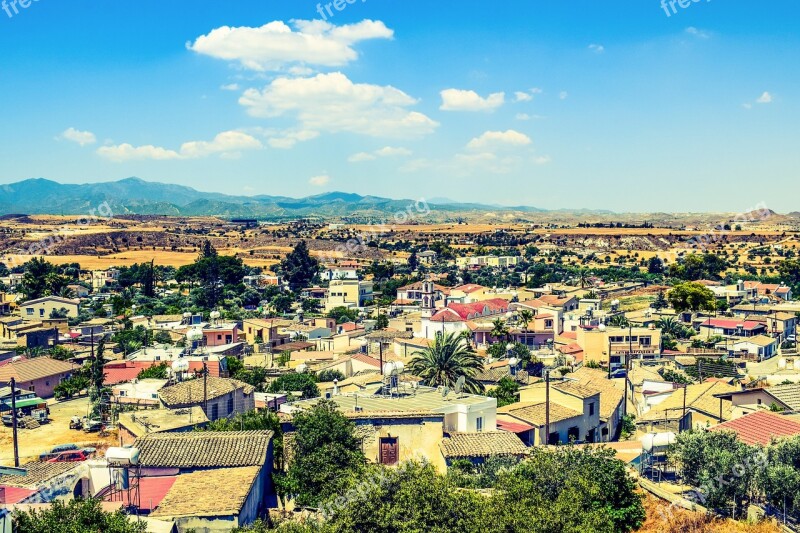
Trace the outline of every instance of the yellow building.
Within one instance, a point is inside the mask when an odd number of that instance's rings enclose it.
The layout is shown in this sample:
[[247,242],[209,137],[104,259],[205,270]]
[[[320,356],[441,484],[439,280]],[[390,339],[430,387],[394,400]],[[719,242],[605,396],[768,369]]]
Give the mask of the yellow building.
[[78,317],[79,300],[68,299],[55,296],[47,296],[40,298],[24,302],[19,305],[22,318],[29,321],[34,320],[50,319],[53,312],[61,313],[65,311],[66,318],[74,318]]
[[366,301],[373,299],[373,283],[368,281],[350,280],[334,280],[329,283],[328,294],[325,304],[325,311],[328,312],[337,307],[357,308],[363,306]]
[[660,354],[661,338],[661,331],[657,329],[643,328],[618,328],[601,326],[596,328],[578,328],[576,332],[576,343],[584,350],[584,363],[593,361],[605,367],[609,366],[609,355],[611,368],[618,368],[624,365],[626,356],[630,355],[632,359],[648,359],[655,358]]

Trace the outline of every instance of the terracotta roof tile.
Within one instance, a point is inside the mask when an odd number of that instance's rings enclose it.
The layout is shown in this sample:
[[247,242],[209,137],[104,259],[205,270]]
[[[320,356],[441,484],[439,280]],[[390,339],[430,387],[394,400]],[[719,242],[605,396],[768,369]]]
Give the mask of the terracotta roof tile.
[[734,420],[728,421],[711,428],[711,431],[720,431],[727,430],[734,431],[742,442],[748,445],[762,444],[767,445],[775,438],[788,437],[800,435],[800,423],[780,415],[764,410],[760,410]]
[[443,438],[440,447],[445,458],[452,459],[497,456],[515,456],[527,454],[528,449],[524,444],[515,434],[504,431],[495,432],[467,433],[452,433],[449,438]]
[[142,466],[162,468],[225,468],[263,465],[266,461],[267,451],[273,435],[271,431],[215,432],[202,432],[176,433],[156,433],[137,438],[134,446],[140,450],[140,462]]

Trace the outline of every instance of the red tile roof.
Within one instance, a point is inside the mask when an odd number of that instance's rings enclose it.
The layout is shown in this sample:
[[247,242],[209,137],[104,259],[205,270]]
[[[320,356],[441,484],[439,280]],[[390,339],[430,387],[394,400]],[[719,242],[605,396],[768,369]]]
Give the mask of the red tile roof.
[[520,421],[511,417],[504,417],[501,415],[497,417],[496,424],[499,430],[515,433],[520,433],[535,429],[532,425]]
[[777,414],[764,410],[760,410],[742,417],[711,427],[711,431],[731,430],[737,433],[740,440],[747,445],[753,445],[757,444],[766,445],[770,443],[773,438],[788,437],[800,435],[800,423]]
[[[153,511],[161,502],[177,480],[177,476],[164,476],[162,477],[144,477],[140,479],[139,484],[141,510],[146,511]],[[127,491],[122,491],[122,503],[126,506],[130,504]],[[103,499],[106,501],[111,501],[108,495]]]
[[380,361],[372,357],[360,353],[358,354],[351,355],[351,359],[373,366],[376,368],[380,369]]
[[491,316],[507,312],[509,303],[505,300],[501,299],[490,299],[484,301],[465,304],[452,303],[446,308],[454,312],[463,320],[468,320],[482,317]]
[[756,329],[764,325],[755,321],[745,321],[729,319],[709,319],[702,323],[701,326],[730,329],[736,329],[739,325],[743,325],[745,330],[749,330]]
[[454,288],[451,290],[458,290],[466,294],[468,294],[486,288],[482,286],[477,284],[466,284]]
[[0,504],[16,504],[28,497],[38,492],[38,490],[34,490],[0,485]]
[[156,361],[117,361],[105,365],[104,370],[105,376],[104,385],[115,385],[121,383],[128,382],[136,379],[141,371],[161,363]]

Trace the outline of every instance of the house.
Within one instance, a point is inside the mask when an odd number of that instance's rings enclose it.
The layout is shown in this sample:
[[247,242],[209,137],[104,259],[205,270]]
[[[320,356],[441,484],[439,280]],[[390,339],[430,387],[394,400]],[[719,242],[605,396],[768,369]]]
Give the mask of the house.
[[227,324],[211,325],[201,330],[204,337],[204,346],[221,346],[233,344],[239,342],[239,332],[238,325],[234,323]]
[[[584,414],[554,402],[547,406],[546,402],[518,402],[497,409],[497,424],[499,428],[513,431],[522,441],[531,446],[554,445],[583,441],[586,435],[580,431],[585,425]],[[547,434],[547,427],[549,413],[549,438]]]
[[683,386],[675,390],[659,403],[640,415],[636,421],[637,425],[649,432],[686,430],[694,428],[702,428],[732,419],[732,402],[722,396],[739,390],[739,388],[720,381],[715,381]]
[[116,269],[110,269],[106,270],[91,271],[91,283],[93,291],[100,292],[109,287],[116,285],[117,281],[118,281],[120,272]]
[[[46,401],[41,399],[33,391],[15,388],[15,403],[17,410],[23,410],[23,412],[28,412],[33,409],[42,408],[46,407]],[[12,396],[10,387],[2,387],[0,390],[0,413],[10,412],[12,409]]]
[[207,425],[208,419],[200,406],[195,406],[190,408],[174,410],[170,409],[150,409],[139,411],[127,411],[119,413],[118,424],[120,442],[121,446],[133,445],[136,439],[152,433],[171,433],[190,432]]
[[710,318],[699,325],[701,335],[708,337],[716,335],[725,336],[750,337],[761,335],[765,335],[768,329],[764,323],[752,321],[745,321],[730,319],[718,319]]
[[436,252],[431,250],[427,250],[418,253],[417,256],[419,263],[423,265],[431,265],[437,262],[436,261],[438,256]]
[[149,406],[158,407],[160,403],[158,392],[167,384],[167,380],[163,379],[135,379],[128,382],[115,385],[111,387],[111,402],[118,405],[125,404],[137,406]]
[[756,335],[758,336],[747,337],[734,340],[732,344],[734,352],[741,354],[745,358],[753,358],[760,361],[771,358],[777,354],[778,350],[778,344],[777,339],[766,335]]
[[512,268],[518,265],[523,259],[519,256],[491,256],[482,256],[460,257],[456,258],[456,264],[458,268],[463,269],[476,270],[484,267],[499,268]]
[[259,344],[264,344],[273,351],[280,346],[291,341],[289,334],[279,332],[282,328],[290,326],[292,322],[287,320],[279,319],[245,319],[243,322],[243,327],[242,331],[246,342],[250,345]]
[[429,339],[433,339],[440,334],[460,333],[469,329],[469,322],[484,318],[496,317],[506,314],[509,310],[509,302],[502,299],[492,299],[483,301],[466,304],[451,303],[431,316],[423,315],[421,319],[421,328],[417,336]]
[[523,458],[528,452],[528,448],[517,435],[506,431],[498,431],[494,432],[470,433],[454,433],[442,439],[440,446],[443,456],[448,466],[458,460],[467,460],[476,465],[482,464],[490,457],[510,457]]
[[255,410],[254,387],[246,383],[233,379],[213,377],[191,379],[162,389],[158,393],[161,401],[166,408],[175,409],[202,406],[205,413],[209,420],[212,421]]
[[732,418],[736,419],[749,413],[764,409],[778,409],[788,411],[800,411],[800,384],[788,384],[784,385],[777,385],[766,388],[758,388],[742,390],[722,391],[716,396],[721,400],[732,402]]
[[325,301],[325,313],[329,312],[333,309],[338,307],[355,308],[360,308],[364,306],[366,302],[373,300],[373,283],[370,281],[360,281],[357,279],[348,279],[344,280],[334,280],[329,283],[327,299]]
[[78,315],[80,301],[76,299],[69,299],[56,296],[47,296],[24,302],[19,305],[21,316],[26,320],[39,320],[53,318],[55,314],[62,314],[67,318],[76,318]]
[[[571,436],[576,435],[575,441],[596,442],[601,441],[600,426],[600,403],[601,391],[596,388],[569,381],[556,382],[549,383],[549,398],[551,406],[556,404],[581,414],[581,421],[574,426]],[[548,383],[540,382],[520,389],[520,403],[538,404],[546,402],[548,393]]]
[[56,500],[71,499],[77,497],[93,497],[108,484],[109,479],[105,465],[100,461],[93,460],[82,462],[52,462],[35,461],[22,465],[28,475],[0,475],[0,493],[7,504],[41,504],[50,503]]
[[72,363],[60,361],[46,357],[37,357],[37,358],[22,360],[8,363],[0,368],[0,386],[9,386],[11,378],[15,378],[17,387],[34,392],[40,398],[51,398],[54,394],[54,390],[57,385],[71,376],[78,366]]
[[271,478],[273,459],[272,431],[242,431],[238,432],[204,432],[152,433],[137,439],[133,445],[140,451],[139,461],[146,477],[140,481],[165,480],[170,486],[157,501],[147,502],[150,517],[162,520],[174,521],[179,531],[227,532],[235,528],[246,526],[265,516],[270,508],[278,506]]
[[736,433],[740,441],[750,446],[756,445],[767,446],[775,439],[785,438],[800,435],[800,422],[779,414],[762,409],[733,420],[722,423],[710,428],[710,431],[732,431]]
[[[390,465],[413,459],[426,459],[443,473],[447,468],[439,445],[446,434],[495,432],[497,428],[496,421],[496,399],[478,395],[451,392],[446,395],[441,390],[403,382],[402,377],[397,390],[391,397],[376,393],[377,391],[348,394],[332,394],[330,398],[344,415],[354,422],[363,440],[363,450],[368,459],[377,463]],[[312,399],[281,405],[281,412],[290,414],[310,408],[320,400]]]
[[655,359],[660,355],[661,339],[661,330],[653,328],[626,328],[604,327],[579,327],[576,332],[576,344],[582,348],[585,362],[593,361],[605,367],[618,368],[624,365],[626,357],[630,356],[634,359]]
[[332,267],[324,270],[320,273],[320,279],[325,281],[342,280],[359,280],[358,272],[357,268]]
[[[443,301],[450,293],[450,288],[430,282],[428,288],[422,280],[399,288],[398,287],[396,299],[393,305],[410,305],[414,304],[421,305],[426,294],[426,290],[431,292],[427,297],[435,302]],[[432,302],[429,306],[436,307]]]

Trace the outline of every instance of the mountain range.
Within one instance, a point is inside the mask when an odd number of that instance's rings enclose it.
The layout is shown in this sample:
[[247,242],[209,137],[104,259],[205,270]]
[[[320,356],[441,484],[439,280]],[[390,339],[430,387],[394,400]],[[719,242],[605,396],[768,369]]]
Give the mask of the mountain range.
[[[301,198],[263,195],[255,196],[238,196],[216,193],[202,192],[187,186],[150,182],[134,177],[117,181],[86,184],[64,184],[41,178],[31,179],[0,186],[0,215],[17,214],[85,215],[106,201],[115,215],[129,214],[148,215],[242,217],[275,220],[315,216],[326,218],[384,218],[410,209],[416,213],[415,200],[399,200],[341,192],[332,192]],[[443,200],[440,204],[431,200],[427,206],[448,218],[457,218],[460,214],[490,212],[540,213],[545,211],[535,207],[505,207]],[[420,210],[424,211],[424,205],[420,204]]]

